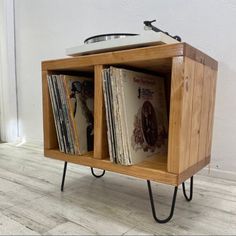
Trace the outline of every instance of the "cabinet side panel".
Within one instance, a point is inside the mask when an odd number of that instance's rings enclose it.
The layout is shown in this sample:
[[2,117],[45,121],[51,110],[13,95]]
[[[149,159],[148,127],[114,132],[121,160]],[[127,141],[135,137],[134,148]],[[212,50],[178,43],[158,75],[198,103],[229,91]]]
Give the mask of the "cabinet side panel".
[[170,115],[169,124],[169,131],[168,154],[168,171],[174,173],[180,173],[189,167],[190,147],[191,140],[192,136],[191,127],[192,129],[192,117],[194,85],[195,71],[195,61],[185,57],[177,57],[173,59],[172,69],[171,88]]
[[217,71],[211,69],[210,76],[210,85],[209,102],[209,111],[208,122],[207,133],[206,150],[206,157],[211,156],[212,137],[213,133],[213,122],[214,118],[215,102],[216,87],[217,77]]
[[191,131],[190,148],[189,161],[188,166],[191,166],[197,163],[198,161],[199,146],[200,138],[201,115],[202,99],[203,82],[204,70],[204,65],[197,62],[195,62],[194,79],[193,93],[192,106],[192,110]]
[[211,151],[214,110],[215,103],[216,81],[217,72],[210,67],[188,58],[177,57],[173,59],[172,69],[171,88],[170,115],[169,124],[168,158],[168,171],[177,174],[182,173],[190,168],[191,168],[191,174],[189,171],[189,177],[197,171],[198,166],[202,168],[209,163]]
[[96,65],[95,68],[95,77],[94,81],[95,85],[94,104],[94,158],[100,159],[104,159],[109,157],[108,148],[107,135],[107,131],[105,113],[105,107],[103,93],[103,87],[102,74],[103,66],[101,65]]
[[183,101],[183,97],[184,89],[183,91],[184,79],[184,57],[174,57],[172,63],[171,87],[170,100],[170,104],[169,125],[168,148],[168,171],[174,173],[179,173],[180,163],[180,158],[183,157],[181,142],[181,128]]
[[210,104],[211,84],[211,79],[213,71],[212,70],[210,67],[204,66],[204,73],[203,84],[202,99],[201,116],[200,137],[199,148],[199,152],[198,161],[204,160],[206,157],[206,156],[207,151],[206,151],[208,136],[207,138],[208,128],[209,118],[210,112],[209,114],[210,108]]
[[189,160],[191,156],[190,148],[191,146],[191,141],[193,137],[192,130],[192,121],[193,115],[195,111],[193,109],[194,92],[195,78],[195,68],[196,62],[191,59],[185,57],[184,64],[184,78],[183,91],[184,89],[183,98],[183,106],[182,113],[183,111],[182,117],[181,134],[180,139],[181,137],[181,145],[183,149],[183,155],[180,160],[181,160],[180,165],[180,172],[181,172],[189,167]]
[[44,149],[53,149],[58,148],[58,144],[56,134],[55,124],[54,121],[52,107],[50,98],[48,85],[47,80],[47,76],[48,72],[46,71],[42,71],[42,83],[43,103],[43,117],[44,137]]

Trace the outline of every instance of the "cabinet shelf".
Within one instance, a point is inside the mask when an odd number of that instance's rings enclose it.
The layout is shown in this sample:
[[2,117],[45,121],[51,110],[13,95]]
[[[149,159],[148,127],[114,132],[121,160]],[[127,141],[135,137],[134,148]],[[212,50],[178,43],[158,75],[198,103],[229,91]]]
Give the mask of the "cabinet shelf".
[[73,163],[82,165],[101,169],[114,172],[144,179],[147,179],[167,184],[176,185],[178,184],[178,179],[176,174],[168,173],[167,170],[167,156],[161,155],[163,156],[155,155],[148,158],[144,161],[138,164],[130,166],[126,166],[112,163],[109,159],[101,159],[103,160],[93,158],[93,152],[86,155],[72,155],[63,153],[55,149],[45,151],[45,156]]

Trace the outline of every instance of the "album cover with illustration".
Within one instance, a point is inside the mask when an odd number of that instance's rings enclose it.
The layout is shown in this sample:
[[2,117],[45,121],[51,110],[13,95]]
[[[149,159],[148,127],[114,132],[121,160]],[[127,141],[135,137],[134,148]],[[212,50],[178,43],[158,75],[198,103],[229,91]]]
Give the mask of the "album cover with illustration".
[[83,154],[89,151],[93,150],[94,125],[94,117],[93,113],[94,101],[94,84],[92,79],[85,77],[81,77],[65,75],[60,75],[63,82],[64,88],[66,92],[66,98],[69,114],[70,123],[75,146],[76,154]]
[[[125,165],[130,165],[138,163],[148,157],[158,153],[162,153],[167,151],[167,137],[168,131],[167,112],[164,85],[164,79],[161,77],[129,70],[111,67],[104,71],[104,93],[106,106],[108,125],[108,137],[115,137],[109,142],[110,148],[110,150],[115,150],[109,154],[115,162]],[[110,94],[107,90],[110,89]]]
[[124,103],[123,106],[125,116],[124,119],[125,120],[128,139],[127,139],[130,149],[133,162],[138,162],[142,160],[146,157],[159,152],[164,152],[167,148],[167,135],[168,131],[167,120],[167,114],[165,93],[164,86],[164,79],[160,77],[133,71],[122,69],[124,70],[120,70],[120,77],[121,89]]

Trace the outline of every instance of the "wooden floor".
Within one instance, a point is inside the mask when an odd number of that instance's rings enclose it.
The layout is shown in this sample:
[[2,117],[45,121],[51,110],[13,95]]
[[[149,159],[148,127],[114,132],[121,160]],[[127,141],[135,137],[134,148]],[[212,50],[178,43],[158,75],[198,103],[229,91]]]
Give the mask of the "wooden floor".
[[[194,180],[194,197],[191,203],[184,200],[181,187],[179,187],[175,213],[172,221],[166,224],[156,224],[152,218],[146,183],[145,181],[107,172],[102,179],[97,179],[92,176],[89,168],[69,164],[65,185],[65,193],[60,193],[60,185],[63,167],[63,162],[44,158],[41,148],[31,145],[16,146],[8,144],[0,144],[0,235],[10,234],[17,235],[37,235],[41,234],[50,235],[92,235],[96,234],[105,235],[145,235],[149,234],[160,235],[174,234],[183,235],[197,235],[202,234],[217,235],[236,234],[236,182],[197,175]],[[164,217],[169,211],[173,187],[153,183],[154,196],[158,207],[158,214]]]

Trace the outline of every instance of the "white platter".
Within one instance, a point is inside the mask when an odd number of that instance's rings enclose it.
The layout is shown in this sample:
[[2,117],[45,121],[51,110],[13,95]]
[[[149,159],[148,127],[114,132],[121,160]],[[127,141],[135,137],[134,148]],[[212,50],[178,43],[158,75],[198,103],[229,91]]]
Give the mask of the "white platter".
[[85,44],[78,46],[73,47],[66,49],[66,54],[69,56],[75,56],[91,54],[119,50],[147,46],[162,44],[169,44],[178,43],[178,41],[163,33],[159,32],[158,33],[151,31],[145,31],[143,34],[135,36],[130,36],[125,38],[121,38],[110,40],[99,42],[89,44]]

